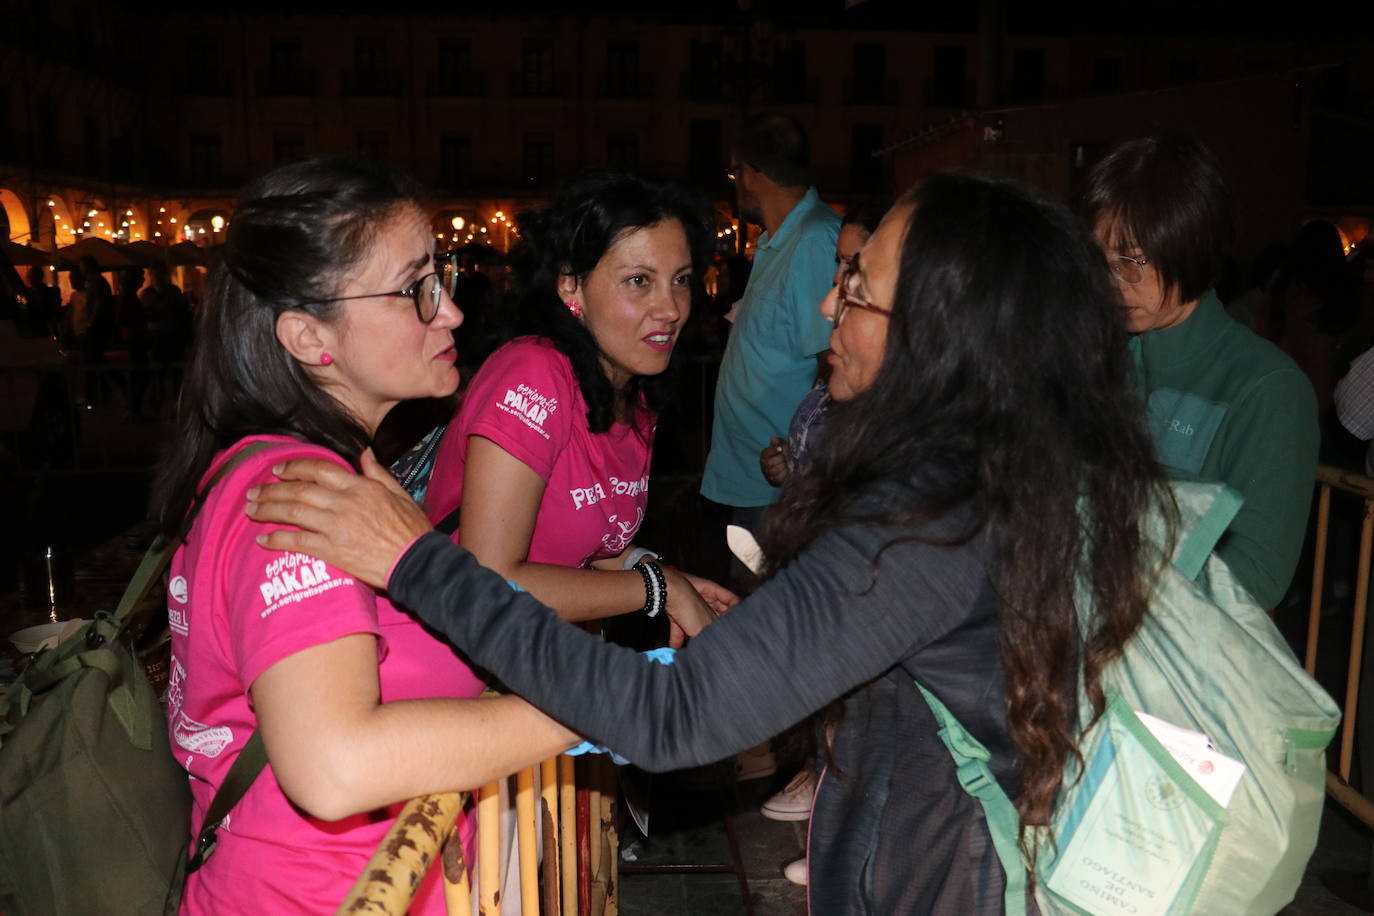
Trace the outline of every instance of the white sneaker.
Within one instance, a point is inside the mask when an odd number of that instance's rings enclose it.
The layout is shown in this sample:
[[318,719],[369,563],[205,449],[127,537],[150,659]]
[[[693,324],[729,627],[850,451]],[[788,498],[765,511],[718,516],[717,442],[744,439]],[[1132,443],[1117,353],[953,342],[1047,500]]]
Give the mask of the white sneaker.
[[804,821],[809,818],[815,789],[814,777],[810,769],[803,769],[780,791],[766,800],[762,805],[760,811],[764,817],[778,821]]
[[786,864],[783,869],[784,877],[792,883],[802,886],[807,886],[808,882],[808,859],[804,856]]

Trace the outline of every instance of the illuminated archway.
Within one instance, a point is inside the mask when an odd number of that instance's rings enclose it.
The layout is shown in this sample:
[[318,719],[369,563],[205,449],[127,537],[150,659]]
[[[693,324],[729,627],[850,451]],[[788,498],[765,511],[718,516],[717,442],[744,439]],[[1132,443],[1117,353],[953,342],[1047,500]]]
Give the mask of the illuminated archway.
[[206,207],[195,211],[186,218],[182,227],[182,237],[198,245],[209,246],[221,244],[224,240],[224,231],[227,226],[230,215],[227,209],[220,207]]
[[108,207],[98,201],[78,201],[73,217],[75,222],[70,224],[78,238],[89,237],[103,238],[110,241],[114,241],[114,233],[118,225]]
[[22,244],[29,243],[31,234],[31,224],[28,212],[22,201],[16,193],[8,189],[0,188],[0,207],[3,207],[8,226],[7,239]]
[[49,214],[52,228],[52,241],[56,247],[63,247],[73,244],[77,239],[76,228],[80,223],[74,223],[72,209],[64,196],[57,193],[50,193],[46,199],[40,199],[40,241],[42,247],[47,248],[49,240],[46,234],[48,223],[44,218],[44,209]]

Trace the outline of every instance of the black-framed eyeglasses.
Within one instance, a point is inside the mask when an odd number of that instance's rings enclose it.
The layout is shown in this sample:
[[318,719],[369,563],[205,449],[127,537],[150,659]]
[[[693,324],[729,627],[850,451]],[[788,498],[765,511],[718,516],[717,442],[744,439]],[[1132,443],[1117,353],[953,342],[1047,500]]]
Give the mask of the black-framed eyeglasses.
[[891,308],[877,305],[854,296],[850,290],[859,271],[859,254],[857,253],[843,260],[843,267],[837,289],[837,302],[833,322],[836,327],[840,325],[848,308],[856,308],[887,317],[893,313]]
[[1128,285],[1138,285],[1144,280],[1144,266],[1149,263],[1149,258],[1143,255],[1135,257],[1124,255],[1115,255],[1108,259],[1109,266],[1115,278],[1119,281]]
[[429,324],[436,318],[445,293],[451,300],[455,294],[458,274],[458,258],[454,253],[436,257],[436,270],[420,277],[407,287],[400,290],[334,298],[301,301],[295,305],[325,304],[335,302],[357,300],[378,297],[407,297],[411,299],[418,319],[422,324]]

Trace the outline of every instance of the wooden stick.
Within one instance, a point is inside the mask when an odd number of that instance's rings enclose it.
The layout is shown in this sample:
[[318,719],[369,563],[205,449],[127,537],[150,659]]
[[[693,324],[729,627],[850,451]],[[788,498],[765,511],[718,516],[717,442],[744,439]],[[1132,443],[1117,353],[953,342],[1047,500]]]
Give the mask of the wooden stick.
[[603,827],[603,835],[606,845],[604,863],[607,876],[605,902],[598,916],[618,916],[618,885],[619,839],[615,824],[617,787],[618,778],[613,767],[607,767],[610,775],[607,785],[603,787],[601,816]]
[[560,875],[562,898],[561,908],[564,916],[573,916],[577,913],[576,860],[575,773],[574,758],[561,754],[559,762]]
[[[543,841],[545,853],[544,867],[545,883],[544,893],[546,902],[544,916],[558,916],[561,904],[561,857],[559,823],[558,757],[552,757],[540,762],[540,793],[543,816],[547,818]],[[551,876],[553,883],[548,883]]]
[[520,770],[516,776],[516,807],[522,913],[537,914],[538,886],[538,865],[536,851],[535,788],[533,767]]
[[1327,791],[1330,796],[1363,822],[1367,827],[1374,828],[1374,804],[1367,798],[1329,769],[1326,773],[1326,781]]
[[463,802],[462,793],[443,793],[417,797],[406,804],[374,853],[349,894],[336,911],[336,915],[363,912],[393,916],[403,916],[429,867],[439,855],[441,845],[451,830]]
[[554,836],[555,846],[557,848],[559,803],[558,788],[558,757],[552,757],[540,762],[540,795],[547,808],[555,830]]
[[580,768],[582,777],[576,789],[577,891],[579,916],[590,916],[591,911],[590,830],[591,825],[590,806],[590,790],[588,784],[589,764],[583,763]]
[[601,829],[601,784],[605,761],[598,757],[589,761],[587,794],[588,798],[589,849],[588,870],[593,877],[599,874],[602,861],[602,845],[600,841]]
[[1314,558],[1314,564],[1309,612],[1307,642],[1305,658],[1305,669],[1310,676],[1315,674],[1327,545],[1331,491],[1330,485],[1323,484],[1320,489]]
[[499,782],[492,782],[480,787],[477,816],[478,852],[478,875],[479,913],[483,916],[500,916],[500,883],[501,847],[500,830],[501,812],[499,794]]
[[560,905],[561,899],[559,881],[558,858],[558,836],[552,810],[547,798],[541,796],[540,801],[543,829],[542,843],[543,853],[543,916],[560,916]]
[[446,914],[450,916],[472,916],[471,883],[462,841],[461,831],[453,829],[443,847],[441,862],[443,877]]
[[1316,480],[1320,483],[1329,484],[1346,491],[1354,493],[1367,499],[1374,499],[1374,478],[1354,472],[1346,471],[1327,465],[1318,465],[1316,472]]
[[614,767],[606,759],[598,758],[592,768],[591,791],[592,851],[591,916],[602,916],[606,913],[611,884],[610,874],[614,869],[610,848],[610,834],[611,826],[607,818],[609,793],[614,791]]
[[1362,661],[1363,657],[1369,580],[1369,561],[1371,542],[1374,538],[1374,509],[1368,496],[1365,503],[1360,545],[1359,561],[1352,630],[1342,736],[1339,763],[1339,774],[1344,781],[1349,781],[1358,703],[1358,696]]

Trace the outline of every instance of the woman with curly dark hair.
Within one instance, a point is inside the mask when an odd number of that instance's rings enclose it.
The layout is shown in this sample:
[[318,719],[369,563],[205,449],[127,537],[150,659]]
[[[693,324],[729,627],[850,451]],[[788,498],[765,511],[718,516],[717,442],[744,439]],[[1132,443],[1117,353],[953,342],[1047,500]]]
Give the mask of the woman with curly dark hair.
[[[1092,236],[1064,209],[1009,181],[942,174],[911,190],[891,210],[822,309],[832,321],[832,407],[820,456],[787,490],[766,535],[769,580],[663,666],[558,625],[549,612],[431,533],[400,492],[374,467],[366,480],[320,464],[294,463],[284,473],[322,485],[289,483],[265,492],[250,515],[291,519],[310,530],[275,533],[281,544],[321,555],[389,588],[533,703],[642,766],[664,769],[702,763],[751,745],[836,699],[844,700],[809,824],[810,907],[818,913],[990,913],[1002,910],[1005,881],[978,802],[964,792],[917,682],[939,698],[991,753],[991,770],[1018,808],[1023,827],[1047,824],[1068,761],[1076,752],[1079,678],[1093,707],[1103,708],[1101,674],[1147,613],[1153,554],[1145,548],[1144,513],[1166,494],[1151,451],[1110,280]],[[1074,601],[1078,583],[1094,601],[1090,624]]]
[[487,565],[555,607],[566,620],[586,620],[641,610],[696,620],[707,611],[694,586],[723,610],[734,597],[714,584],[653,562],[656,555],[632,544],[647,507],[651,452],[656,420],[666,401],[667,373],[709,250],[710,233],[704,209],[680,189],[622,173],[596,171],[567,184],[550,205],[519,216],[521,242],[515,253],[511,316],[498,347],[481,364],[443,438],[423,502],[436,525],[448,518],[459,524],[452,537]]

